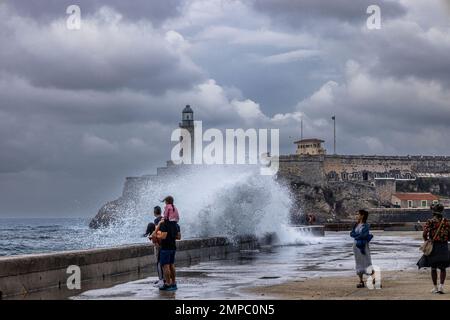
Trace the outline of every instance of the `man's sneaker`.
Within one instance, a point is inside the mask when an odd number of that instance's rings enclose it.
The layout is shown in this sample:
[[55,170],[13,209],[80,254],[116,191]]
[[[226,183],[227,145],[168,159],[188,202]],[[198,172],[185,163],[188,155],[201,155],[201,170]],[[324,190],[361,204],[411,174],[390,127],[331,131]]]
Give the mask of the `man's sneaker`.
[[436,294],[439,293],[438,287],[436,286],[434,287],[433,288],[431,291],[432,294]]
[[163,286],[159,287],[159,290],[162,291],[173,291],[172,286],[169,286],[165,284]]
[[166,284],[161,287],[159,287],[159,290],[164,291],[174,291],[178,289],[172,285],[169,286]]
[[444,287],[441,283],[438,287],[438,293],[443,294],[445,294],[444,288],[442,287]]
[[177,283],[174,283],[172,286],[173,289],[175,290],[179,289],[177,287]]

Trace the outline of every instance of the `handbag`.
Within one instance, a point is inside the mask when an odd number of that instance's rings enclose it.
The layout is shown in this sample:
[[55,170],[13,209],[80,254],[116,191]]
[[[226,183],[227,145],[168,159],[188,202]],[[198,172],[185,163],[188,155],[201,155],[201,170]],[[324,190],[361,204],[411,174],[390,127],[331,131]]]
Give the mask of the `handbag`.
[[443,218],[432,240],[431,239],[427,240],[420,246],[420,250],[422,251],[425,256],[429,256],[433,250],[433,242],[437,237],[442,226],[444,222],[444,220]]

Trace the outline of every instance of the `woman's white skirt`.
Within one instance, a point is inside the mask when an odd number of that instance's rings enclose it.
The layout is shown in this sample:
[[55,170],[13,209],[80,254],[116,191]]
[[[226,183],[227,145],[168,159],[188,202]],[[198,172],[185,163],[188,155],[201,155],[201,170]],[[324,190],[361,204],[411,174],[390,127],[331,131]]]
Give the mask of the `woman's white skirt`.
[[368,242],[367,244],[366,242],[365,254],[363,255],[360,250],[356,245],[354,242],[353,246],[353,250],[355,258],[356,268],[356,273],[359,275],[365,274],[369,274],[368,269],[372,264],[370,251]]

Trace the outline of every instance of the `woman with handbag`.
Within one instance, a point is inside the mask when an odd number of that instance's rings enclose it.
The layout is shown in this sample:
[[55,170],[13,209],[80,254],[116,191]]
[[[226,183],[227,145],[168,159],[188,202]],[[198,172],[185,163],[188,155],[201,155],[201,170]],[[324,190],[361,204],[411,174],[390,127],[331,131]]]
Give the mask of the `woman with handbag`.
[[[444,294],[444,289],[443,289],[446,277],[446,269],[450,264],[450,260],[448,244],[450,233],[450,225],[448,220],[443,217],[444,207],[440,204],[431,205],[431,209],[434,217],[426,222],[423,233],[423,238],[425,243],[420,247],[424,254],[418,262],[417,264],[419,268],[431,267],[431,274],[433,285],[432,293]],[[437,283],[437,269],[440,269],[440,281],[439,286]]]

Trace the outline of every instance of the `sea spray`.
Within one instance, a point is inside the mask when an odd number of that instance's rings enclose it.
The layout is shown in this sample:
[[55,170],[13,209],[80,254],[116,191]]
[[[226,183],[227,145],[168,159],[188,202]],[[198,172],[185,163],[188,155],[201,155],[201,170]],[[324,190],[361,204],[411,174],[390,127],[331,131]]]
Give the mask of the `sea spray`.
[[180,223],[183,239],[190,238],[217,236],[224,236],[232,239],[244,235],[253,235],[260,237],[274,233],[281,244],[307,243],[314,241],[311,236],[289,227],[290,214],[293,204],[289,189],[278,183],[274,177],[260,175],[258,168],[250,166],[205,166],[199,167],[187,166],[181,170],[177,170],[173,173],[155,177],[148,182],[145,186],[135,191],[126,208],[110,226],[93,231],[91,240],[101,246],[114,245],[129,243],[138,243],[149,241],[142,236],[146,225],[153,220],[153,207],[157,205],[164,206],[161,200],[168,195],[172,195],[175,200],[175,205],[180,213]]

